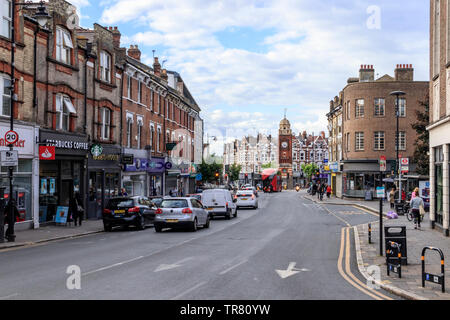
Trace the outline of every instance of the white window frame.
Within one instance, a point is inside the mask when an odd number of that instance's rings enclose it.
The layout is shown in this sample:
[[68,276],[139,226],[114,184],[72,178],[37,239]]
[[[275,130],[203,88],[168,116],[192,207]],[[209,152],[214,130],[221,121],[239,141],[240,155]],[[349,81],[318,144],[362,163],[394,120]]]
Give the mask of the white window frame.
[[364,132],[356,132],[355,135],[355,151],[364,151],[365,147],[364,142]]
[[138,80],[138,103],[142,103],[142,82]]
[[[0,101],[1,107],[0,111],[2,116],[6,117],[10,117],[11,115],[11,88],[10,90],[11,85],[11,81],[9,76],[4,75],[0,75],[0,92],[2,92],[2,97]],[[5,108],[4,102],[8,100],[8,106]]]
[[374,133],[374,150],[378,151],[385,150],[385,132],[381,131],[377,131],[375,132]]
[[[365,108],[365,103],[364,99],[357,99],[355,103],[355,117],[358,118],[364,118],[364,112],[365,114],[364,106]],[[362,105],[361,103],[362,101]]]
[[[374,103],[374,115],[377,117],[384,117],[385,115],[385,99],[383,98],[375,98]],[[383,112],[380,112],[381,111]]]
[[[1,7],[0,7],[2,15],[1,30],[0,34],[5,37],[9,39],[11,38],[11,34],[12,14],[12,4],[11,0],[1,0]],[[5,25],[6,23],[7,27],[5,29]]]
[[70,98],[66,95],[60,94],[56,94],[55,100],[56,122],[56,130],[70,131],[70,114],[72,113],[76,114],[76,110],[73,105]]
[[133,115],[134,114],[127,113],[126,119],[127,121],[127,133],[126,131],[127,137],[127,148],[131,148],[132,144],[132,126],[134,122]]
[[101,136],[103,140],[110,140],[111,136],[111,117],[112,113],[110,109],[105,107],[103,107],[101,113],[102,111],[101,118],[102,116],[102,121]]
[[127,95],[128,99],[130,99],[131,101],[132,95],[132,78],[129,74],[127,77]]
[[111,82],[111,63],[112,59],[111,55],[107,52],[103,50],[100,54],[100,62],[101,80],[102,80],[109,83]]
[[406,117],[406,112],[407,102],[406,98],[399,98],[399,117],[403,118]]
[[150,123],[150,142],[151,150],[154,151],[156,151],[152,148],[154,147],[153,140],[154,142],[155,132],[155,125],[152,123]]
[[399,131],[398,133],[399,143],[397,144],[397,137],[395,140],[395,148],[397,151],[397,146],[398,144],[398,150],[401,151],[406,151],[406,143],[407,141],[406,136],[406,132],[402,131]]
[[158,125],[157,128],[157,151],[158,153],[161,152],[160,148],[161,146],[161,142],[160,144],[162,129],[161,131],[161,126]]
[[70,33],[66,30],[60,27],[56,27],[56,36],[55,34],[56,42],[56,60],[63,63],[67,64],[71,64],[71,55],[73,47],[73,44],[72,39]]
[[138,117],[137,120],[137,149],[141,149],[142,135],[143,122],[143,118],[142,117]]

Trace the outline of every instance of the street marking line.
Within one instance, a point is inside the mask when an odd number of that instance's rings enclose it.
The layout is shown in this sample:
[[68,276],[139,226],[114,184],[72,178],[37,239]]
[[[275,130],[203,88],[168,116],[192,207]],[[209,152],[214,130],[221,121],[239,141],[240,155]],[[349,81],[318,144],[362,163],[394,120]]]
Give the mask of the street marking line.
[[221,275],[223,275],[236,268],[243,264],[244,264],[248,262],[248,259],[246,259],[233,266],[219,273]]
[[82,274],[83,277],[84,276],[99,272],[114,268],[115,267],[122,266],[122,265],[130,263],[144,258],[144,256],[139,256],[139,257],[124,261],[107,266],[94,270]]
[[347,245],[346,252],[346,271],[349,276],[358,284],[363,288],[369,290],[380,297],[385,300],[393,300],[393,299],[387,296],[386,296],[379,292],[374,290],[374,289],[368,287],[367,284],[362,283],[352,272],[350,266],[350,254],[351,256],[350,249],[350,243],[351,245],[350,238],[350,228],[347,228],[346,233],[346,247]]
[[321,207],[324,209],[329,213],[338,219],[343,222],[348,226],[346,227],[351,227],[351,225],[344,219],[343,219],[332,212],[327,208],[325,207]]
[[0,297],[0,300],[6,300],[11,298],[16,297],[20,295],[19,293],[13,293],[15,294],[11,294],[7,296]]
[[381,298],[362,288],[350,279],[344,271],[342,266],[343,264],[344,251],[345,243],[345,231],[349,228],[342,228],[341,231],[341,244],[337,267],[339,272],[344,279],[354,287],[369,296],[376,300],[381,300]]
[[207,283],[206,281],[203,281],[191,288],[172,298],[169,300],[177,300],[179,299],[183,296],[199,288]]

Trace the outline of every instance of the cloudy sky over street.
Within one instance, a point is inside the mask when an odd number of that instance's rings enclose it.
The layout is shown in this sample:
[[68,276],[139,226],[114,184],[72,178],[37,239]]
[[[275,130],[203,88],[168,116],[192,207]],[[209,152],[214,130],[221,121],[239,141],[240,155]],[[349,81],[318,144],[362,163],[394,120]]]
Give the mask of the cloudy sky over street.
[[[79,7],[82,27],[91,27],[95,21],[105,26],[118,26],[122,34],[122,46],[137,44],[142,51],[144,63],[152,64],[152,49],[167,69],[179,72],[202,109],[206,132],[215,136],[228,132],[227,137],[231,138],[258,131],[277,133],[277,127],[287,107],[287,114],[296,132],[305,130],[318,132],[326,129],[327,123],[325,115],[329,108],[329,102],[346,84],[347,78],[357,76],[360,64],[375,65],[376,75],[393,74],[396,64],[413,64],[415,71],[415,80],[428,80],[429,2],[420,0],[371,0],[278,0],[274,1],[258,0],[230,0],[222,1],[200,0],[119,0],[107,1],[77,0],[71,3]],[[215,150],[221,151],[223,139],[219,139]]]

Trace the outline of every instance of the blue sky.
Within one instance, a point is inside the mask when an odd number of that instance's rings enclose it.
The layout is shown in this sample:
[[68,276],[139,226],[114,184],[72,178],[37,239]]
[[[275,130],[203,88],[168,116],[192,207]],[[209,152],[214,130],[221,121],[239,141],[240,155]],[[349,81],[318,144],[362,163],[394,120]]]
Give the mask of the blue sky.
[[109,1],[73,0],[73,4],[79,8],[82,27],[92,27],[94,22],[107,26],[118,26],[122,34],[123,46],[137,44],[143,53],[143,61],[151,63],[153,49],[161,61],[167,60],[165,67],[180,73],[203,111],[202,116],[205,120],[205,128],[211,135],[220,136],[215,148],[220,153],[223,141],[258,131],[275,133],[286,108],[295,131],[326,131],[326,116],[330,101],[345,85],[348,78],[357,76],[360,64],[373,64],[378,75],[393,74],[396,64],[414,64],[416,80],[428,80],[429,24],[429,2],[421,0],[320,0],[223,0],[219,1],[207,0],[115,0]]

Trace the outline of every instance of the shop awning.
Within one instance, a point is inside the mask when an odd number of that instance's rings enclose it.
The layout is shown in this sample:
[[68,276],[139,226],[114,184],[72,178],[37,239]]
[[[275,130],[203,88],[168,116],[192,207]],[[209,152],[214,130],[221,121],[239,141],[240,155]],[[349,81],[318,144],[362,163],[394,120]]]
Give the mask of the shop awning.
[[179,170],[168,170],[167,173],[168,176],[179,176],[181,173],[181,171]]

